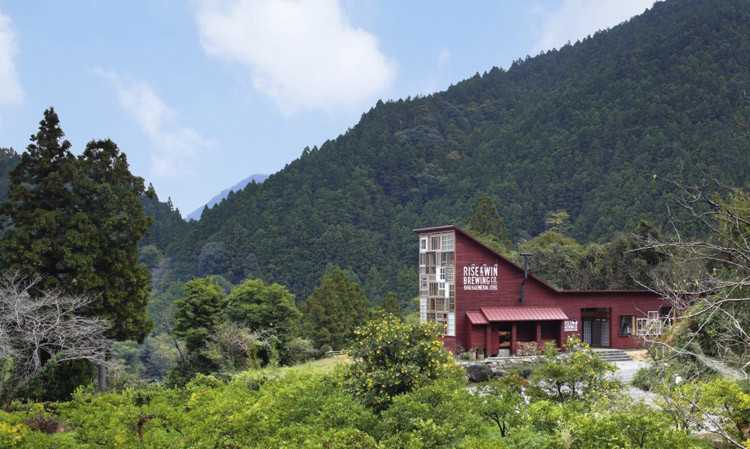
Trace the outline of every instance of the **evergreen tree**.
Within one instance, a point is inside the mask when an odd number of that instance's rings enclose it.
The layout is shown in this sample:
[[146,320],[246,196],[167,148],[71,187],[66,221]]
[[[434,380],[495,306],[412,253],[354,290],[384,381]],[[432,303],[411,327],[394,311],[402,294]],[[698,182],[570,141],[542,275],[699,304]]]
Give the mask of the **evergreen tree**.
[[230,321],[243,324],[252,330],[263,330],[272,332],[277,338],[283,342],[290,340],[294,335],[301,315],[294,302],[294,295],[290,294],[286,288],[278,284],[274,284],[266,286],[262,280],[256,279],[246,281],[232,290],[226,299],[224,313],[226,318]]
[[173,322],[173,330],[175,335],[184,341],[188,354],[188,363],[195,371],[208,372],[216,366],[206,351],[211,337],[215,332],[221,320],[221,308],[224,297],[220,287],[210,276],[206,278],[196,278],[186,283],[183,290],[183,297],[175,302],[175,312]]
[[399,318],[402,318],[402,313],[397,296],[394,292],[388,292],[382,299],[381,309],[385,312]]
[[96,293],[99,298],[93,310],[94,314],[109,320],[113,326],[111,332],[114,338],[123,340],[130,338],[142,341],[153,326],[146,315],[150,289],[150,271],[139,263],[138,244],[154,220],[145,215],[138,198],[144,194],[144,180],[130,173],[126,155],[120,152],[116,144],[109,139],[90,142],[79,159],[82,176],[78,178],[79,200],[93,231],[89,239],[90,248],[87,252],[91,258],[91,267],[94,274],[89,285],[79,286],[83,291]]
[[363,290],[348,278],[343,270],[337,267],[328,269],[314,289],[312,294],[303,305],[303,331],[306,337],[311,338],[319,348],[326,344],[335,349],[342,349],[351,338],[355,327],[365,322],[369,317],[368,302]]
[[467,226],[470,232],[474,234],[482,240],[487,240],[491,247],[498,249],[498,247],[504,248],[508,250],[512,248],[509,233],[503,222],[491,197],[485,193],[480,196],[477,201],[472,207],[472,214],[467,220]]
[[96,296],[97,300],[88,312],[109,320],[112,326],[109,334],[116,339],[143,339],[152,326],[146,317],[149,272],[138,264],[137,245],[151,222],[144,215],[137,198],[144,193],[143,179],[130,174],[126,157],[112,141],[91,141],[78,159],[73,156],[54,109],[46,110],[38,131],[11,175],[11,183],[7,200],[0,208],[3,217],[4,238],[0,242],[0,259],[4,268],[34,272],[44,277],[42,289],[60,288],[71,294],[86,294]]
[[85,256],[76,252],[79,248],[87,246],[87,236],[70,227],[77,210],[74,194],[70,188],[78,176],[78,164],[70,150],[71,144],[66,140],[62,140],[64,134],[59,125],[59,119],[51,107],[46,110],[38,132],[33,136],[19,163],[11,172],[11,184],[8,191],[8,200],[0,206],[0,211],[3,217],[3,238],[0,242],[0,256],[4,269],[17,269],[37,273],[45,276],[41,289],[59,288],[64,281],[69,284],[79,282],[76,267],[86,265]]

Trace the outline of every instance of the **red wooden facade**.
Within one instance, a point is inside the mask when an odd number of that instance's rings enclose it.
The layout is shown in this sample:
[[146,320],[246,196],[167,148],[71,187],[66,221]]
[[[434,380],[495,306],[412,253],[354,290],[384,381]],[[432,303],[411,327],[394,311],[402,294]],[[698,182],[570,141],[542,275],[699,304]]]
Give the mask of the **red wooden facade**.
[[[529,273],[524,283],[524,268],[510,261],[454,225],[414,230],[420,237],[420,317],[422,321],[444,318],[446,325],[445,346],[454,352],[471,348],[484,349],[486,354],[496,355],[502,347],[516,353],[517,342],[535,342],[540,345],[553,340],[558,347],[574,334],[592,346],[626,349],[637,347],[636,321],[652,318],[657,321],[671,312],[661,297],[647,290],[631,291],[583,291],[559,290]],[[433,240],[435,236],[442,237],[444,248],[449,248],[451,234],[453,238],[454,266],[446,278],[444,272],[452,257],[443,256],[442,268],[439,240]],[[437,274],[431,274],[435,269],[429,266],[433,241],[437,249]],[[435,296],[439,307],[443,306],[446,313],[434,313]],[[525,293],[521,302],[521,284]],[[454,284],[445,286],[443,281]]]

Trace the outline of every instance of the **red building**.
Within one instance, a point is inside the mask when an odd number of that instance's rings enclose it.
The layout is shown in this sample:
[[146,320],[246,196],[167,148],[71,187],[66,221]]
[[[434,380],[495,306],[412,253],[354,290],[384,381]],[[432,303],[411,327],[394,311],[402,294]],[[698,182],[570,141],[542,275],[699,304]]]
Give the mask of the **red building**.
[[659,296],[648,290],[558,290],[482,243],[456,226],[448,225],[414,230],[419,236],[420,294],[420,321],[436,321],[445,324],[444,344],[454,353],[471,348],[484,349],[486,354],[495,355],[504,350],[515,355],[518,342],[535,342],[541,346],[546,342],[553,341],[557,347],[573,334],[593,347],[617,348],[624,349],[637,347],[637,335],[658,333],[669,322],[672,310]]

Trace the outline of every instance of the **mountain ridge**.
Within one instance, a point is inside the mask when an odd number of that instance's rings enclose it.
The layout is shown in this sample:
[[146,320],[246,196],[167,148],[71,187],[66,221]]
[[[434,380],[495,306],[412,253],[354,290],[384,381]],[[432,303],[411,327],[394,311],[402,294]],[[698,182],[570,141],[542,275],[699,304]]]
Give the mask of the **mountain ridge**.
[[224,199],[232,192],[237,192],[245,188],[250,182],[263,183],[269,176],[265,174],[253,174],[228,188],[223,190],[212,198],[205,204],[199,207],[189,214],[185,216],[185,221],[199,221],[205,207],[211,208],[215,205],[219,203]]

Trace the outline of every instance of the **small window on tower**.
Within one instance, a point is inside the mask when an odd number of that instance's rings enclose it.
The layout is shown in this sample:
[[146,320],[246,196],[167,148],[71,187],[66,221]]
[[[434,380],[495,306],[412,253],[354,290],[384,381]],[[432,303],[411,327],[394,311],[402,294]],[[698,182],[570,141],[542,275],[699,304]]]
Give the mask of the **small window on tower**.
[[427,238],[425,237],[421,238],[420,239],[420,252],[424,252],[427,251]]
[[441,249],[444,251],[452,251],[454,248],[454,237],[451,233],[447,235],[442,235]]
[[440,237],[438,236],[433,236],[435,237],[431,237],[431,247],[430,249],[434,251],[440,250]]

